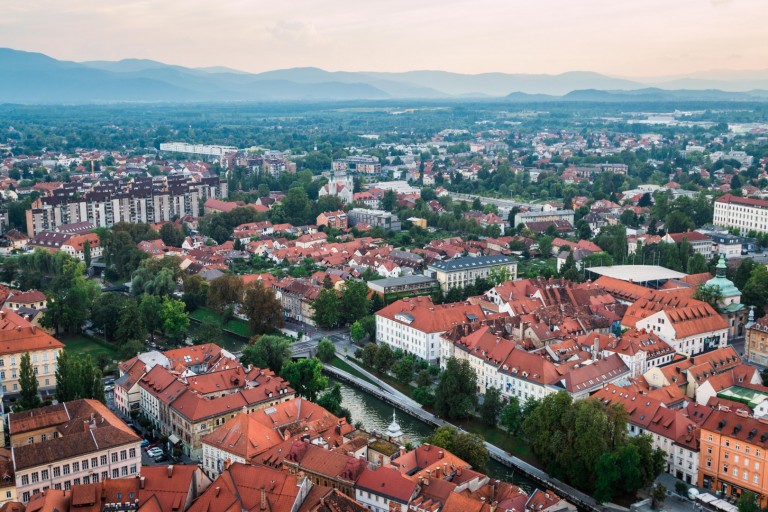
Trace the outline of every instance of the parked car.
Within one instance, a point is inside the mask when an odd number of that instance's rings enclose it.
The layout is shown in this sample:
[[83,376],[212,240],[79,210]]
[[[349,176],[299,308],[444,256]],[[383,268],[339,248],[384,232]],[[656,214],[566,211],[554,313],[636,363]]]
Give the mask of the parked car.
[[151,443],[147,445],[144,448],[147,452],[152,449],[157,447],[157,443]]
[[147,451],[147,455],[153,458],[163,455],[163,450],[158,447],[154,447]]
[[143,448],[148,449],[148,448],[150,445],[150,441],[146,439],[142,439],[140,446]]
[[167,461],[170,459],[164,454],[162,454],[154,458],[154,461],[158,463]]

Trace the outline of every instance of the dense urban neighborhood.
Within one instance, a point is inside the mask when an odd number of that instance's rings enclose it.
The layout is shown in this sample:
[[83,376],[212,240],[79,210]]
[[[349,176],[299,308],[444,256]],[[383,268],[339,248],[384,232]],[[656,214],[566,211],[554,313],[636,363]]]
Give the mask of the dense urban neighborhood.
[[70,510],[343,512],[552,512],[673,506],[722,512],[749,512],[768,507],[768,130],[765,103],[552,105],[540,107],[490,103],[347,109],[333,104],[211,108],[207,115],[173,106],[0,107],[0,377],[5,448],[0,448],[0,512]]

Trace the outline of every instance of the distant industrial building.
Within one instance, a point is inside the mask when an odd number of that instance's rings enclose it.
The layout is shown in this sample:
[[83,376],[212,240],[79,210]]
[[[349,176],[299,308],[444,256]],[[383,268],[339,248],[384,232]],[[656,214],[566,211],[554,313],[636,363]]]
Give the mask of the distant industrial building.
[[191,154],[195,155],[220,157],[228,153],[237,152],[238,148],[231,146],[194,144],[179,142],[160,143],[160,151]]
[[387,230],[401,231],[401,224],[399,218],[392,213],[382,210],[378,210],[359,208],[354,208],[348,212],[349,221],[353,227],[359,224],[366,224],[372,227],[376,227]]
[[362,156],[351,156],[341,159],[334,160],[332,163],[332,169],[335,171],[346,171],[354,173],[375,174],[381,174],[381,165],[377,157],[364,155]]

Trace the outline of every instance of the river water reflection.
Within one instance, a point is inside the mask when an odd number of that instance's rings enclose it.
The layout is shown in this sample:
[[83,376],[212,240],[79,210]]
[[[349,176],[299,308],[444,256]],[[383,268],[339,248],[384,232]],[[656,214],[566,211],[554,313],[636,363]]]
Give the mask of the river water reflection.
[[[343,406],[350,410],[354,422],[361,422],[366,430],[370,431],[385,432],[392,420],[393,408],[384,402],[357,389],[340,382]],[[405,440],[419,445],[422,439],[432,433],[433,429],[426,424],[401,411],[396,411],[396,419],[404,434]],[[516,484],[530,492],[534,487],[533,483],[517,472],[513,473],[512,469],[492,460],[488,464],[488,473],[491,477]]]

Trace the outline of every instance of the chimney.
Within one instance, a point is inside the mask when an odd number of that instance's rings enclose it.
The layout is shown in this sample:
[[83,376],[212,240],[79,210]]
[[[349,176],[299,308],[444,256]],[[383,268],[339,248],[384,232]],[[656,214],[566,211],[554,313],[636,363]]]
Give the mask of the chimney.
[[448,476],[448,465],[447,463],[443,463],[443,474],[444,476]]
[[430,449],[430,445],[429,443],[425,443],[421,446],[423,446],[425,451],[429,451]]
[[399,449],[399,456],[404,456],[406,453],[406,448],[404,446],[400,446]]
[[36,326],[33,325],[29,328],[31,329],[31,333],[34,334],[36,333]]
[[83,420],[83,430],[84,432],[88,432],[90,428],[90,421],[88,420]]
[[219,486],[218,485],[215,489],[215,497],[218,497],[220,493],[221,487]]
[[497,501],[493,501],[490,506],[490,512],[495,512],[497,508],[498,503]]
[[167,474],[168,478],[171,478],[173,474],[174,467],[173,465],[169,465],[167,468]]
[[443,450],[439,450],[438,455],[438,459],[442,459],[444,456],[444,452]]
[[260,492],[260,510],[262,510],[263,511],[267,509],[267,506],[266,491],[264,487],[261,487]]
[[141,476],[143,477],[140,477],[140,489],[144,489],[145,487],[145,477]]

